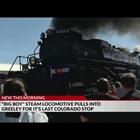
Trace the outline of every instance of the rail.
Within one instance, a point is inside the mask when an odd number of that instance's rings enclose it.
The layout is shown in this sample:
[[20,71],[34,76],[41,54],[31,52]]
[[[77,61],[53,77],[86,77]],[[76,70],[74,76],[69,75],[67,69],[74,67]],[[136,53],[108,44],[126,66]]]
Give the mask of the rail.
[[29,64],[29,57],[38,55],[40,53],[35,53],[31,54],[27,56],[17,56],[12,64],[12,66],[11,66],[9,71],[8,74],[12,69],[18,58],[19,60],[19,66],[20,72],[22,68],[21,65],[22,65],[21,60],[22,58],[26,58],[27,60],[27,64]]

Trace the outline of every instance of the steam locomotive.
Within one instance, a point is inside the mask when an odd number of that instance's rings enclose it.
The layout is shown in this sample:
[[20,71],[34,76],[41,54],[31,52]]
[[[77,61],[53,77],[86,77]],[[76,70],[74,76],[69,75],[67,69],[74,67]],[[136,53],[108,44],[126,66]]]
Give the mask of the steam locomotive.
[[[140,57],[139,52],[135,51],[136,52],[131,53],[123,48],[117,47],[108,43],[109,42],[99,39],[83,39],[82,34],[69,29],[58,29],[54,30],[49,28],[45,33],[41,33],[40,37],[41,41],[38,41],[38,46],[35,48],[34,53],[26,57],[22,56],[17,56],[15,60],[12,65],[7,77],[18,77],[22,78],[25,82],[27,86],[27,91],[29,95],[49,95],[56,94],[54,95],[63,94],[84,94],[83,90],[84,91],[95,85],[98,78],[103,77],[107,78],[111,81],[119,80],[121,74],[125,72],[131,72],[135,73],[138,78],[140,77]],[[14,72],[13,73],[12,68],[19,57],[19,61],[20,71]],[[26,59],[27,63],[22,63],[22,59]],[[38,53],[35,52],[39,49]]]

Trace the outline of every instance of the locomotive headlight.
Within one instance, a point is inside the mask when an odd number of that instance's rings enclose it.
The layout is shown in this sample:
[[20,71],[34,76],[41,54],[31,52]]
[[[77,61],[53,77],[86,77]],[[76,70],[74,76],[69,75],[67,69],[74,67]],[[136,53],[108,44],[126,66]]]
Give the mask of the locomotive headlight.
[[36,58],[34,56],[29,58],[29,62],[31,65],[35,65],[36,63]]

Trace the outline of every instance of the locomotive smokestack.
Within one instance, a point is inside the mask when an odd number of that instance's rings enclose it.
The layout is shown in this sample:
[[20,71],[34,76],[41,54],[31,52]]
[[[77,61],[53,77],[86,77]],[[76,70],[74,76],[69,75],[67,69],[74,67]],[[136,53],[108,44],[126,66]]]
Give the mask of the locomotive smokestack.
[[76,31],[78,31],[84,34],[91,35],[96,35],[96,34],[101,32],[102,34],[104,33],[112,30],[121,35],[124,34],[131,33],[136,37],[138,36],[140,27],[140,18],[53,18],[51,24],[51,25],[54,29],[67,28],[72,29]]

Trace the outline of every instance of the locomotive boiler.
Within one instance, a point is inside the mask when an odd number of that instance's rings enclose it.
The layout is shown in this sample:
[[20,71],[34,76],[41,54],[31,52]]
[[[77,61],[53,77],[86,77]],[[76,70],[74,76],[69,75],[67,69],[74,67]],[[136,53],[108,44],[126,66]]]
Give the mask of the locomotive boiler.
[[[7,77],[18,77],[22,78],[25,82],[27,87],[28,94],[32,95],[59,94],[84,94],[84,91],[89,88],[95,84],[98,78],[103,77],[107,78],[111,81],[119,80],[120,75],[125,72],[134,72],[139,79],[140,75],[140,57],[139,52],[136,51],[131,53],[124,48],[122,48],[112,45],[108,42],[104,40],[98,39],[83,39],[82,34],[69,29],[58,29],[54,30],[49,28],[45,33],[41,33],[40,37],[41,41],[38,41],[38,46],[35,48],[34,53],[26,57],[22,56],[17,56],[13,64],[12,65]],[[20,71],[14,72],[12,71],[12,67],[13,67],[18,58],[19,58]],[[26,63],[22,63],[22,59],[27,59]],[[37,49],[40,52],[36,53]]]

